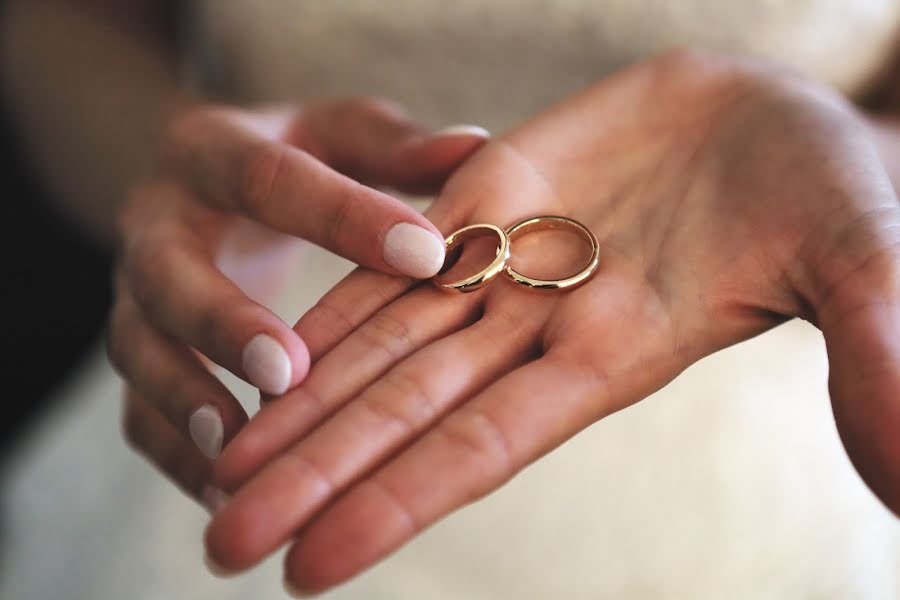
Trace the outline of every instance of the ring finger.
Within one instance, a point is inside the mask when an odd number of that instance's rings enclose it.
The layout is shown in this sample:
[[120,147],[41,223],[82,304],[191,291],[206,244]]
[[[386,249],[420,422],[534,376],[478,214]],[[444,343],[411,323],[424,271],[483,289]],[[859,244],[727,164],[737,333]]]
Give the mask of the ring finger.
[[248,419],[244,410],[223,384],[207,369],[190,349],[169,338],[149,325],[126,290],[120,290],[115,308],[111,317],[108,339],[108,352],[111,361],[134,389],[172,426],[209,458],[217,457],[223,445],[239,430]]

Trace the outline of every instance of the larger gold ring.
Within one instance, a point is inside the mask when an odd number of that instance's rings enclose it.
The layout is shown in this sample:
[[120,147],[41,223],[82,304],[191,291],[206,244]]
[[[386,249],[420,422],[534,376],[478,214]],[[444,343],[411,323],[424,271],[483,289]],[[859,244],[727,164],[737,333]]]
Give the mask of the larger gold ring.
[[572,219],[560,216],[540,216],[524,220],[508,228],[506,232],[511,242],[517,238],[525,235],[531,232],[550,229],[566,229],[577,234],[588,242],[591,247],[592,253],[588,264],[576,274],[568,278],[553,280],[546,280],[528,277],[520,273],[507,264],[505,269],[506,275],[516,283],[532,289],[547,290],[554,290],[575,289],[589,280],[596,271],[599,265],[599,243],[594,235],[587,227]]
[[510,241],[506,232],[499,227],[489,224],[475,224],[460,229],[453,233],[445,239],[445,250],[448,255],[454,249],[466,241],[479,236],[486,230],[496,234],[499,240],[496,257],[486,268],[472,276],[455,282],[442,283],[433,278],[434,285],[445,291],[456,293],[465,293],[472,292],[486,285],[499,275],[503,271],[510,256]]

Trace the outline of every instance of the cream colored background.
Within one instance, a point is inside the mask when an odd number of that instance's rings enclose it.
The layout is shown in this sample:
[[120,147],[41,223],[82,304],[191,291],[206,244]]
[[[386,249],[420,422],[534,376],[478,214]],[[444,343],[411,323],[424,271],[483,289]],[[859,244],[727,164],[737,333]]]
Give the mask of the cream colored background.
[[[456,513],[370,572],[328,596],[337,599],[404,599],[773,598],[894,599],[900,597],[900,524],[866,489],[844,456],[831,418],[826,389],[827,365],[820,333],[807,324],[794,322],[701,362],[653,397],[592,427],[484,501]],[[900,6],[889,1],[631,2],[620,1],[484,2],[268,1],[210,0],[199,3],[195,63],[207,82],[239,98],[257,100],[376,92],[398,98],[433,126],[472,121],[500,130],[618,66],[663,48],[690,42],[780,58],[851,92],[876,73],[894,39]],[[281,597],[278,558],[237,580],[217,581],[203,568],[201,538],[207,516],[123,447],[118,431],[120,385],[98,350],[88,367],[60,395],[59,408],[22,450],[3,481],[7,522],[0,571],[0,599],[227,599]],[[301,246],[296,279],[274,305],[290,323],[350,267],[312,247]],[[251,409],[256,395],[228,378]]]

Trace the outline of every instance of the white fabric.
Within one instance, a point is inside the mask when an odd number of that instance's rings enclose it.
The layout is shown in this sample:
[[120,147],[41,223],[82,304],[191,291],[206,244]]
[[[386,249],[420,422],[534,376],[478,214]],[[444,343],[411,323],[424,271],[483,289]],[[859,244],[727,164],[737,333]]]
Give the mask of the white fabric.
[[323,2],[304,0],[195,0],[197,29],[195,53],[200,71],[227,91],[245,100],[333,97],[361,94],[380,94],[401,101],[413,114],[434,126],[474,122],[497,132],[622,66],[672,47],[693,46],[778,60],[848,92],[859,92],[884,68],[886,57],[894,50],[900,26],[900,0],[540,0],[330,0]]

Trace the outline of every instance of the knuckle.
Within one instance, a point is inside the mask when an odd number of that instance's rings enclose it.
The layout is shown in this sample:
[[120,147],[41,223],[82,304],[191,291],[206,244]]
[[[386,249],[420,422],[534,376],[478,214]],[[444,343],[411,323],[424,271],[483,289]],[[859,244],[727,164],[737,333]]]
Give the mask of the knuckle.
[[351,216],[367,201],[366,192],[361,184],[351,182],[347,190],[341,193],[332,201],[331,214],[327,221],[325,235],[332,248],[348,248],[358,240],[360,232],[355,230],[351,225]]
[[326,498],[332,495],[338,488],[337,482],[332,479],[324,468],[308,456],[298,453],[289,453],[284,456],[284,460],[288,461],[292,471],[296,472],[296,480],[301,481],[308,485],[311,491],[322,498]]
[[439,406],[427,391],[423,383],[416,377],[396,370],[384,379],[391,393],[381,393],[369,398],[364,404],[367,410],[375,415],[380,421],[394,425],[405,435],[414,434],[421,430],[424,425],[434,420],[439,413]]
[[167,289],[161,289],[160,284],[165,274],[178,266],[183,255],[183,249],[177,244],[171,242],[169,237],[165,233],[152,231],[147,233],[134,241],[130,247],[124,258],[124,272],[127,283],[137,301],[151,310],[156,301],[162,300],[171,292]]
[[394,491],[392,487],[385,482],[382,478],[372,477],[366,481],[363,485],[367,485],[377,494],[389,501],[403,520],[405,520],[411,532],[421,531],[425,527],[425,523],[416,514],[409,502],[400,494]]
[[344,310],[340,309],[324,300],[319,300],[303,317],[301,322],[303,331],[298,331],[302,338],[305,338],[304,332],[318,330],[325,330],[333,340],[341,340],[351,333],[356,328],[356,324]]
[[166,124],[162,133],[162,147],[163,155],[176,160],[182,157],[184,149],[190,146],[192,141],[205,134],[208,129],[224,123],[235,116],[239,112],[230,107],[217,105],[206,105],[200,107],[192,108],[179,113]]
[[239,154],[238,166],[235,171],[237,196],[235,202],[238,208],[251,215],[262,215],[272,210],[270,206],[273,196],[273,191],[287,168],[290,148],[284,144],[268,141],[256,141],[248,144]]
[[187,378],[167,370],[160,369],[156,384],[157,388],[149,395],[157,409],[170,424],[180,431],[187,432],[191,402],[186,396],[192,391],[191,381]]
[[733,93],[780,97],[788,91],[792,94],[813,92],[819,94],[824,90],[823,86],[816,84],[799,70],[793,67],[768,61],[762,58],[729,56],[694,47],[670,49],[650,62],[661,82],[708,94],[724,94]]
[[657,81],[674,89],[693,90],[703,94],[721,94],[739,90],[751,90],[771,79],[772,68],[760,68],[763,64],[762,60],[730,57],[694,47],[670,49],[657,57],[650,63]]
[[128,244],[123,244],[123,250],[127,250],[129,245],[151,233],[163,232],[173,236],[193,232],[195,228],[188,227],[201,211],[192,205],[193,199],[184,188],[172,179],[163,177],[138,183],[129,190],[121,207],[116,214],[116,222],[120,236]]
[[519,347],[525,345],[530,341],[536,340],[543,325],[543,321],[521,311],[521,307],[514,304],[508,305],[499,301],[490,303],[480,324],[485,328],[485,340],[489,343],[501,343],[507,346]]
[[240,299],[234,298],[223,298],[210,302],[193,312],[192,319],[193,323],[190,327],[189,333],[190,337],[204,354],[209,352],[214,355],[219,354],[214,350],[228,348],[228,332],[233,329],[231,325],[235,319],[236,314],[240,309]]
[[402,321],[394,317],[388,311],[381,311],[372,316],[359,331],[368,345],[381,351],[394,360],[398,360],[406,355],[411,345],[411,331],[408,325]]
[[[900,293],[900,210],[895,207],[880,207],[861,212],[839,228],[831,240],[811,239],[805,243],[808,249],[804,249],[805,261],[813,271],[814,288],[809,295],[817,305],[831,314],[851,315],[863,307],[875,297],[890,301]],[[858,290],[868,290],[866,294],[860,294]]]
[[448,443],[471,461],[479,469],[488,471],[493,477],[502,480],[512,477],[515,471],[512,448],[511,444],[502,428],[483,410],[469,406],[462,409],[444,421],[441,431]]
[[182,112],[168,122],[163,129],[160,153],[163,165],[171,166],[176,165],[184,160],[186,152],[196,138],[201,135],[210,118],[209,111],[204,108],[196,108]]

